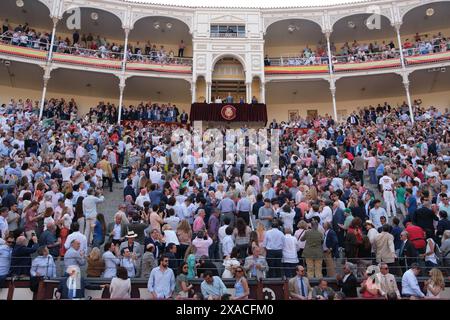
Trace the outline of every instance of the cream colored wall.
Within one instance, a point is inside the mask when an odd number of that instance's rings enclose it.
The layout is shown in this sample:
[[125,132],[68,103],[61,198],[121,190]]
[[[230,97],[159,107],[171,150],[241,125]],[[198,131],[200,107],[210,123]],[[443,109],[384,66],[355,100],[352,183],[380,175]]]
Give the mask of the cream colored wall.
[[[325,102],[302,104],[271,104],[267,106],[269,120],[275,119],[278,121],[286,121],[288,118],[288,110],[298,110],[301,117],[306,117],[307,113],[307,110],[317,110],[319,115],[333,115],[332,104],[331,99],[329,102]],[[377,98],[362,100],[337,101],[337,108],[338,114],[342,113],[347,115],[359,107],[369,106],[370,105],[375,106],[379,103],[383,104],[386,100],[391,106],[396,106],[401,104],[406,100],[406,96],[396,96],[398,97]],[[447,91],[428,94],[422,94],[416,95],[412,92],[411,100],[421,99],[423,102],[422,106],[430,106],[432,105],[443,111],[447,108],[450,108],[450,95],[448,91]]]
[[197,79],[196,88],[196,102],[203,102],[206,98],[206,83],[204,78],[202,77],[201,77]]
[[[108,97],[97,97],[74,95],[64,93],[60,93],[51,91],[47,91],[46,98],[63,98],[67,100],[74,98],[78,105],[80,114],[84,114],[88,112],[91,107],[95,107],[101,101],[113,103],[117,106],[119,102],[119,94]],[[7,103],[12,98],[25,100],[29,98],[35,101],[40,101],[42,95],[42,91],[38,90],[19,88],[15,88],[7,86],[0,86],[0,104]],[[170,102],[168,101],[156,101],[155,99],[147,98],[141,100],[129,99],[128,100],[125,95],[124,100],[124,105],[136,105],[141,102],[145,102],[149,99],[154,103],[164,104]],[[169,101],[177,106],[181,112],[183,108],[188,114],[190,111],[190,105],[189,101],[183,103]]]
[[259,78],[254,78],[252,82],[252,97],[254,96],[256,97],[258,101],[262,101],[261,96],[261,83]]
[[[265,54],[267,54],[271,57],[283,57],[296,56],[308,45],[311,49],[315,50],[319,41],[322,39],[318,38],[317,40],[310,43],[303,43],[295,45],[272,47],[266,45],[265,50]],[[357,41],[362,44],[371,42],[376,41],[380,44],[385,40],[388,44],[392,39],[397,47],[397,40],[395,31],[392,27],[392,37],[388,38],[368,38],[367,40],[363,40]],[[450,27],[434,30],[422,32],[419,32],[420,35],[427,34],[429,39],[440,32],[446,37],[450,37]],[[410,39],[410,41],[414,41],[415,32],[412,34],[402,34],[401,36],[403,43],[406,39]],[[345,42],[336,42],[335,45],[338,51],[343,46]],[[351,46],[353,40],[349,34],[348,42]]]

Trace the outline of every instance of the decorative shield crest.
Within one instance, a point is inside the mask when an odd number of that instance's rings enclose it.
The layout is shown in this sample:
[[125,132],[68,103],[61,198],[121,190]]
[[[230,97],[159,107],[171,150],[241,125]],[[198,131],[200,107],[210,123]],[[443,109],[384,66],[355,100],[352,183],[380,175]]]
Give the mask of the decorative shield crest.
[[225,120],[230,121],[236,118],[237,115],[237,111],[235,107],[231,105],[226,105],[222,107],[221,111],[221,115]]

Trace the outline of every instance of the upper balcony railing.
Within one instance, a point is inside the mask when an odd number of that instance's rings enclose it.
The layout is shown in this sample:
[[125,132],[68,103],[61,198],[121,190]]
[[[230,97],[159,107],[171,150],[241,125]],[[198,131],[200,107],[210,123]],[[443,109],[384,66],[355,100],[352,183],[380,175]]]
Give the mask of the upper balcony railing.
[[245,38],[246,36],[245,32],[228,32],[224,33],[216,32],[210,32],[210,37],[215,38]]
[[[333,56],[332,60],[334,72],[346,72],[401,67],[400,50],[392,50],[387,52],[383,52],[371,53],[361,52],[351,55],[341,55]],[[301,74],[328,73],[328,56],[316,56],[312,54],[309,56],[301,56],[289,54],[281,57],[265,59],[265,74]],[[433,63],[450,60],[450,40],[447,44],[429,47],[423,46],[403,49],[406,66],[429,63]]]
[[[105,69],[122,70],[123,53],[109,50],[103,48],[95,50],[78,47],[59,46],[54,45],[52,59],[54,62],[77,65],[88,66]],[[127,58],[126,71],[146,71],[185,74],[192,74],[192,58],[177,57],[170,55],[153,52],[149,55],[135,54],[128,53]],[[33,41],[29,41],[21,43],[11,37],[2,35],[0,38],[0,53],[43,61],[47,59],[50,45],[46,42]]]

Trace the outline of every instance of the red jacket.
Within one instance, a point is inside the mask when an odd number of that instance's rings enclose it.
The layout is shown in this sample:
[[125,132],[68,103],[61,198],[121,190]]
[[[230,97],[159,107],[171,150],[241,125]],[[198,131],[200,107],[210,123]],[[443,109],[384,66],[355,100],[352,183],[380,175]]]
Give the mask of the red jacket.
[[424,230],[421,227],[413,225],[408,225],[410,226],[406,227],[405,231],[407,231],[409,235],[409,239],[416,249],[422,249],[426,247],[425,234]]

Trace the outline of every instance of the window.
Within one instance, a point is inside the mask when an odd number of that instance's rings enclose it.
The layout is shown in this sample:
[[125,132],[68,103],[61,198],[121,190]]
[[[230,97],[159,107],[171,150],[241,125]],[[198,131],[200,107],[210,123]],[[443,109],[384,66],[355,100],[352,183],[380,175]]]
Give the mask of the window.
[[211,25],[210,28],[210,33],[211,37],[235,37],[242,38],[246,36],[245,31],[245,25]]

